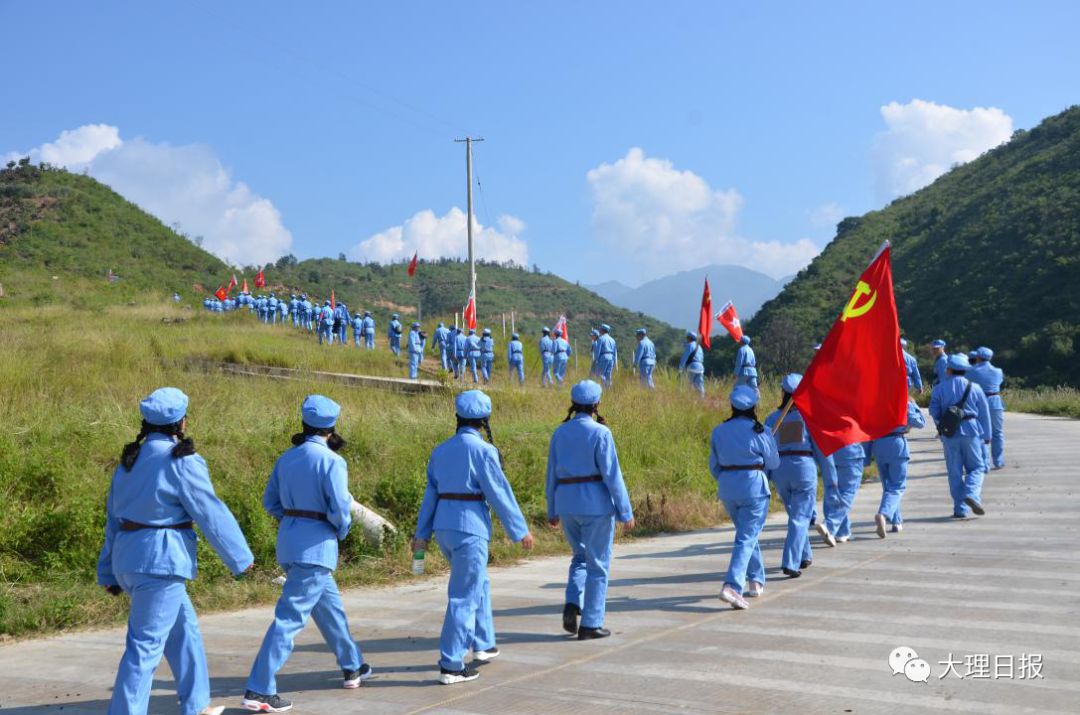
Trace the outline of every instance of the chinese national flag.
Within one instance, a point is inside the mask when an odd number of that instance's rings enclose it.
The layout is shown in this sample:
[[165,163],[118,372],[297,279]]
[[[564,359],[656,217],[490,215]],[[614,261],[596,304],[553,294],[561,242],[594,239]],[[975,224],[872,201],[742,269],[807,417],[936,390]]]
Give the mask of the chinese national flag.
[[716,316],[716,320],[726,329],[735,342],[739,342],[743,336],[742,326],[733,303],[729,300]]
[[250,292],[246,278],[245,278],[243,282],[241,292],[246,294]]
[[712,319],[711,309],[712,311],[711,294],[707,277],[706,276],[701,305],[698,330],[699,334],[699,342],[706,350],[710,350],[711,321]]
[[264,275],[261,268],[255,277],[254,282],[256,288],[261,288],[265,287],[266,283]]
[[849,444],[880,438],[906,423],[908,397],[904,362],[899,341],[899,330],[891,269],[890,247],[886,244],[860,278],[851,297],[814,358],[793,397],[793,401],[817,445],[826,456]]
[[560,315],[558,320],[555,324],[553,330],[557,330],[561,331],[561,337],[569,341],[567,320],[565,314]]
[[330,302],[331,308],[332,310],[336,309],[336,303],[334,290],[332,289],[330,298]]
[[218,299],[222,301],[226,300],[228,293],[224,286],[220,286],[214,294]]
[[463,320],[467,329],[475,330],[477,325],[475,296],[471,295],[471,293],[468,302],[463,312]]
[[237,285],[237,280],[235,274],[233,274],[229,283],[226,289],[227,293],[231,292]]
[[409,277],[414,276],[417,268],[418,262],[418,252],[414,252],[414,255],[408,265],[407,273]]

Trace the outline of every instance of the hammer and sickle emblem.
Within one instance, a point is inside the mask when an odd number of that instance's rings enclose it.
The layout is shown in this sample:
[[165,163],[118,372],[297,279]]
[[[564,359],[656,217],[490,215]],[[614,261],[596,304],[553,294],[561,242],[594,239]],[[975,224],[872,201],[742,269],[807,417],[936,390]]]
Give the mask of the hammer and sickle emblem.
[[[877,295],[876,291],[872,291],[869,285],[863,281],[859,281],[849,302],[843,311],[842,322],[846,322],[847,318],[855,318],[860,317],[868,312],[875,304]],[[861,296],[869,296],[868,300],[860,305],[857,304]]]

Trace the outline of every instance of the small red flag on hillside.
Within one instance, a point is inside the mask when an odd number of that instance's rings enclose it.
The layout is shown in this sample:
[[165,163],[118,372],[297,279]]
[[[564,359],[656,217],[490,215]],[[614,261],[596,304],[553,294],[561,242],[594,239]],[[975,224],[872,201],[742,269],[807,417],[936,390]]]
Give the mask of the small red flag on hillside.
[[712,312],[711,293],[707,277],[706,276],[699,317],[699,324],[698,328],[699,336],[699,344],[703,345],[706,350],[710,350],[710,345]]
[[226,300],[228,294],[224,286],[220,286],[214,294],[218,299],[222,301]]
[[470,294],[468,302],[463,311],[463,321],[467,329],[475,330],[477,325],[476,304],[474,295]]
[[858,280],[854,292],[817,352],[793,397],[793,401],[817,445],[827,457],[846,445],[880,438],[906,423],[908,395],[904,362],[899,341],[899,328],[892,279],[890,249],[887,242]]
[[227,293],[231,292],[237,285],[237,280],[235,274],[233,274],[229,283],[226,289]]
[[561,337],[569,341],[567,319],[565,314],[561,314],[555,324],[553,330],[557,330],[561,331]]
[[331,310],[336,309],[336,305],[335,294],[334,290],[332,288],[330,299]]
[[254,282],[256,288],[261,288],[265,287],[266,283],[263,271],[261,268],[255,277]]
[[735,342],[740,342],[743,336],[742,326],[733,303],[729,300],[716,316],[716,320],[725,328]]
[[246,278],[243,281],[241,292],[246,294],[250,292]]
[[417,269],[418,261],[418,252],[414,252],[414,255],[408,265],[407,273],[409,277],[413,277]]

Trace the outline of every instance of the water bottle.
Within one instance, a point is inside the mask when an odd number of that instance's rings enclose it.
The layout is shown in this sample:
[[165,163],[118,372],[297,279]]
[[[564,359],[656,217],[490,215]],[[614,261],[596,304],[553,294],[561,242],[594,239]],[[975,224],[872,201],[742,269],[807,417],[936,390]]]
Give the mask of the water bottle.
[[425,568],[425,552],[423,548],[418,550],[413,553],[412,568],[412,574],[418,576],[424,574]]

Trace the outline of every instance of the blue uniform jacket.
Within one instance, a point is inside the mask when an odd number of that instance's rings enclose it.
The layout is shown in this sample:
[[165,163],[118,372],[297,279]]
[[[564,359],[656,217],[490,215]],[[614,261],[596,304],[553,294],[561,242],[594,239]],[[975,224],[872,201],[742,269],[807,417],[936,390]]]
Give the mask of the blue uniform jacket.
[[483,336],[480,341],[480,348],[484,358],[494,358],[494,342],[492,338],[488,336]]
[[875,440],[871,444],[871,449],[874,459],[880,463],[910,459],[910,453],[905,435],[912,429],[917,429],[925,426],[925,419],[921,410],[915,402],[908,400],[908,414],[906,424],[898,427],[890,434]]
[[[736,417],[720,424],[713,431],[711,436],[709,465],[710,471],[718,483],[718,494],[721,499],[743,499],[770,496],[770,491],[766,477],[766,471],[776,469],[780,462],[776,444],[768,429],[758,434],[754,429],[754,422],[746,417]],[[721,468],[759,465],[763,466],[758,469],[725,470]]]
[[756,358],[752,348],[748,345],[741,345],[736,354],[735,363],[735,370],[734,374],[738,377],[756,377],[758,374],[756,368]]
[[455,356],[462,359],[466,354],[467,342],[467,336],[463,333],[458,333],[455,339],[454,345],[455,347]]
[[942,354],[936,358],[933,367],[933,372],[935,376],[935,384],[943,383],[947,377],[948,359],[946,355]]
[[656,356],[654,343],[648,337],[644,337],[638,343],[634,356],[634,364],[639,366],[642,365],[656,365]]
[[507,355],[509,364],[514,365],[523,362],[523,344],[518,340],[512,340],[508,345]]
[[903,358],[909,387],[913,386],[921,391],[923,384],[917,360],[914,356],[906,351],[903,351]]
[[[338,564],[338,541],[345,538],[350,528],[352,498],[348,490],[347,466],[344,459],[328,448],[325,438],[310,435],[303,443],[286,451],[276,462],[263,495],[263,505],[267,512],[280,521],[276,553],[278,562],[283,565],[296,563],[318,566],[333,570]],[[284,515],[285,509],[309,511],[325,514],[326,521]]]
[[368,316],[363,319],[363,331],[365,335],[371,334],[375,334],[375,320],[370,316]]
[[423,345],[420,336],[419,330],[411,330],[408,336],[408,341],[407,345],[408,353],[410,354],[423,355]]
[[[417,521],[416,538],[427,541],[435,530],[457,531],[479,536],[490,541],[492,528],[489,506],[493,507],[510,539],[515,542],[520,541],[529,531],[509,483],[502,470],[496,448],[483,440],[474,428],[463,427],[452,437],[440,444],[433,450],[427,466],[427,483]],[[483,494],[485,501],[439,500],[439,493],[464,494]]]
[[966,373],[967,377],[973,382],[980,386],[987,398],[989,409],[994,410],[1005,410],[1005,405],[1000,394],[1004,380],[1004,375],[1001,369],[987,362],[981,362]]
[[962,375],[947,376],[945,381],[934,387],[931,396],[929,411],[936,425],[939,424],[946,410],[959,402],[967,385],[971,383],[971,389],[966,400],[962,406],[964,417],[957,435],[985,439],[990,439],[992,432],[987,399],[978,384],[972,383]]
[[396,335],[400,335],[401,331],[401,323],[395,319],[390,321],[388,325],[388,329],[387,336],[392,337]]
[[607,333],[601,335],[597,341],[596,352],[598,359],[606,359],[614,362],[617,358],[617,348],[616,341]]
[[[778,477],[790,483],[804,487],[815,485],[817,480],[817,468],[813,456],[814,445],[798,409],[793,406],[784,418],[783,430],[776,432],[773,438],[777,445],[777,450],[780,457],[780,464],[776,469],[770,471],[769,477],[775,481]],[[767,432],[773,434],[782,410],[777,409],[767,417],[764,423]],[[798,430],[793,429],[797,425]]]
[[544,336],[539,340],[538,345],[541,355],[542,360],[547,361],[553,359],[554,347],[554,342],[549,336]]
[[440,356],[443,352],[447,352],[447,337],[449,333],[448,329],[444,327],[436,328],[433,334],[433,340],[435,345],[440,352]]
[[467,355],[471,357],[479,357],[481,352],[480,338],[475,335],[470,335],[466,337],[465,351]]
[[193,530],[153,529],[122,531],[120,527],[123,521],[159,526],[194,521],[233,574],[240,574],[253,563],[253,556],[233,515],[215,494],[204,458],[196,454],[174,459],[170,453],[176,443],[172,437],[154,432],[146,438],[131,472],[119,465],[114,472],[106,505],[105,536],[98,563],[98,584],[106,586],[118,585],[116,574],[136,573],[194,579],[197,573],[196,545],[197,537]]
[[553,341],[553,352],[557,360],[566,360],[572,353],[572,349],[568,341],[561,337]]
[[690,373],[704,373],[703,356],[703,351],[697,341],[692,341],[687,344],[680,362],[679,367],[679,371],[685,370]]
[[[619,522],[626,522],[633,518],[632,508],[619,463],[615,445],[610,429],[594,420],[590,415],[578,413],[574,418],[558,427],[551,437],[547,467],[546,488],[548,518],[569,515],[600,515],[615,514]],[[598,475],[602,481],[558,485],[558,478],[583,477]]]

